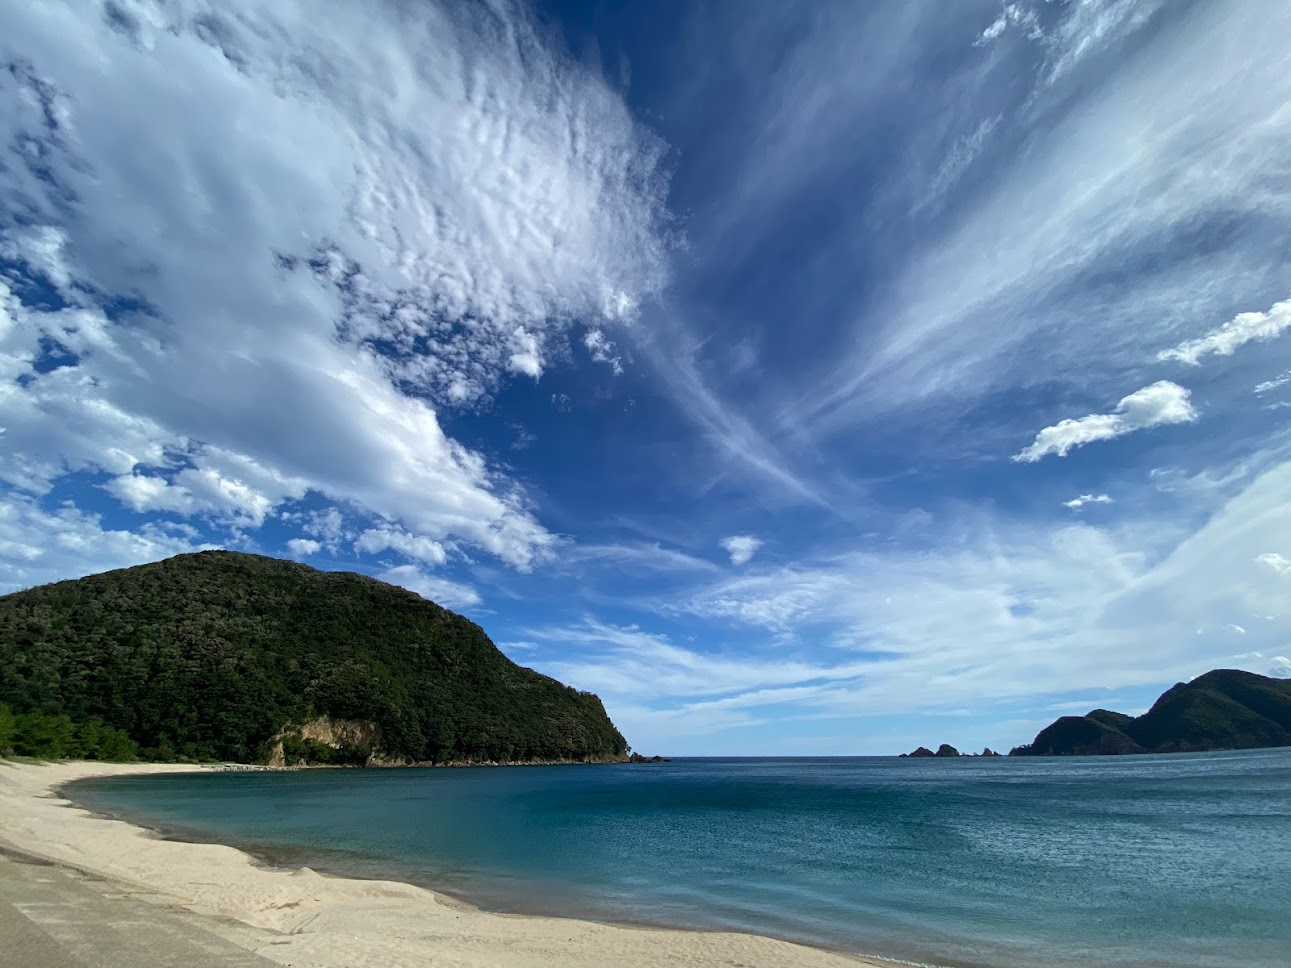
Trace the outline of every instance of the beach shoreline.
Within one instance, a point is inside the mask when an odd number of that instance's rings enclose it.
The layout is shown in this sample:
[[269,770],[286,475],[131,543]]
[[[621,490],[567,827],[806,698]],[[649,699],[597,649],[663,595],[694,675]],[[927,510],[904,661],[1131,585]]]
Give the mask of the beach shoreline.
[[434,890],[400,882],[322,875],[306,867],[293,870],[267,865],[248,852],[226,845],[175,840],[126,821],[97,815],[63,796],[60,789],[78,780],[136,774],[201,772],[221,767],[83,762],[38,764],[0,761],[0,843],[23,855],[84,872],[146,901],[180,908],[216,923],[232,921],[257,929],[238,938],[259,956],[292,967],[341,968],[364,965],[412,966],[430,963],[466,968],[525,968],[558,964],[565,968],[598,968],[607,964],[635,968],[682,964],[702,968],[740,964],[748,968],[889,968],[896,963],[826,950],[751,934],[614,924],[576,919],[487,912]]

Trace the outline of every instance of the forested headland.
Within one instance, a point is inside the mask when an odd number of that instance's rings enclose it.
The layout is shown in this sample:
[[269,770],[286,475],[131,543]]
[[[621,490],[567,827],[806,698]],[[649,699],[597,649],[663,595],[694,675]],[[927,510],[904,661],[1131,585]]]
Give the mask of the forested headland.
[[0,596],[0,749],[33,756],[121,759],[261,762],[271,755],[310,762],[439,763],[620,760],[629,749],[598,698],[516,664],[500,652],[476,623],[405,590],[359,574],[320,571],[298,563],[239,553],[212,550]]
[[1144,715],[1133,717],[1101,708],[1082,716],[1063,716],[1041,731],[1033,742],[1013,749],[1011,755],[1105,755],[1204,751],[1291,746],[1291,681],[1271,678],[1239,670],[1214,670],[1185,683],[1178,683],[1165,692]]

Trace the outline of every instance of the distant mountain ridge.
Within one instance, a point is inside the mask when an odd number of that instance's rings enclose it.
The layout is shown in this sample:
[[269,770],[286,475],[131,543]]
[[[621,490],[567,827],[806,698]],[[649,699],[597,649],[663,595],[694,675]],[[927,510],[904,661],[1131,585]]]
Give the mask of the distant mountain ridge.
[[511,662],[475,623],[403,589],[359,574],[321,571],[295,562],[227,551],[209,551],[53,584],[0,597],[0,698],[30,729],[65,730],[93,722],[125,732],[145,759],[414,763],[625,761],[628,747],[598,698]]
[[1099,708],[1084,716],[1063,716],[1041,731],[1032,743],[1014,748],[1009,755],[1024,756],[1063,755],[1102,755],[1185,752],[1291,746],[1291,680],[1275,679],[1243,671],[1222,669],[1209,672],[1187,683],[1178,683],[1161,695],[1148,712],[1136,718]]

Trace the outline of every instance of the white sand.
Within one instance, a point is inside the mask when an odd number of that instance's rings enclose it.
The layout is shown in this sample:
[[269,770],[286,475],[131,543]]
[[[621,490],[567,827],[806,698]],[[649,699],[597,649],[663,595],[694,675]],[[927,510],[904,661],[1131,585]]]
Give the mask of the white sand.
[[259,866],[249,855],[228,846],[169,842],[128,823],[95,817],[52,793],[62,783],[93,776],[184,771],[192,767],[87,763],[17,764],[0,761],[0,836],[20,850],[104,877],[145,901],[180,906],[200,915],[234,919],[259,930],[243,932],[237,940],[263,957],[295,967],[336,968],[422,966],[441,968],[522,968],[542,966],[565,968],[644,968],[648,966],[685,966],[721,968],[882,968],[880,963],[751,935],[639,928],[568,919],[484,913],[419,887],[398,883],[322,876],[306,868],[292,872]]

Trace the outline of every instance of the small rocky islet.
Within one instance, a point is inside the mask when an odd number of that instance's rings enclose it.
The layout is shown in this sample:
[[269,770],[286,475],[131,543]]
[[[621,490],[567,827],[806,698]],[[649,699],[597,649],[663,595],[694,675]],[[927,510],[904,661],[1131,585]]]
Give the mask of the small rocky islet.
[[988,747],[983,749],[982,753],[962,753],[954,747],[948,744],[941,744],[936,752],[922,746],[911,752],[899,754],[899,758],[950,758],[995,757],[1003,755],[992,750]]

